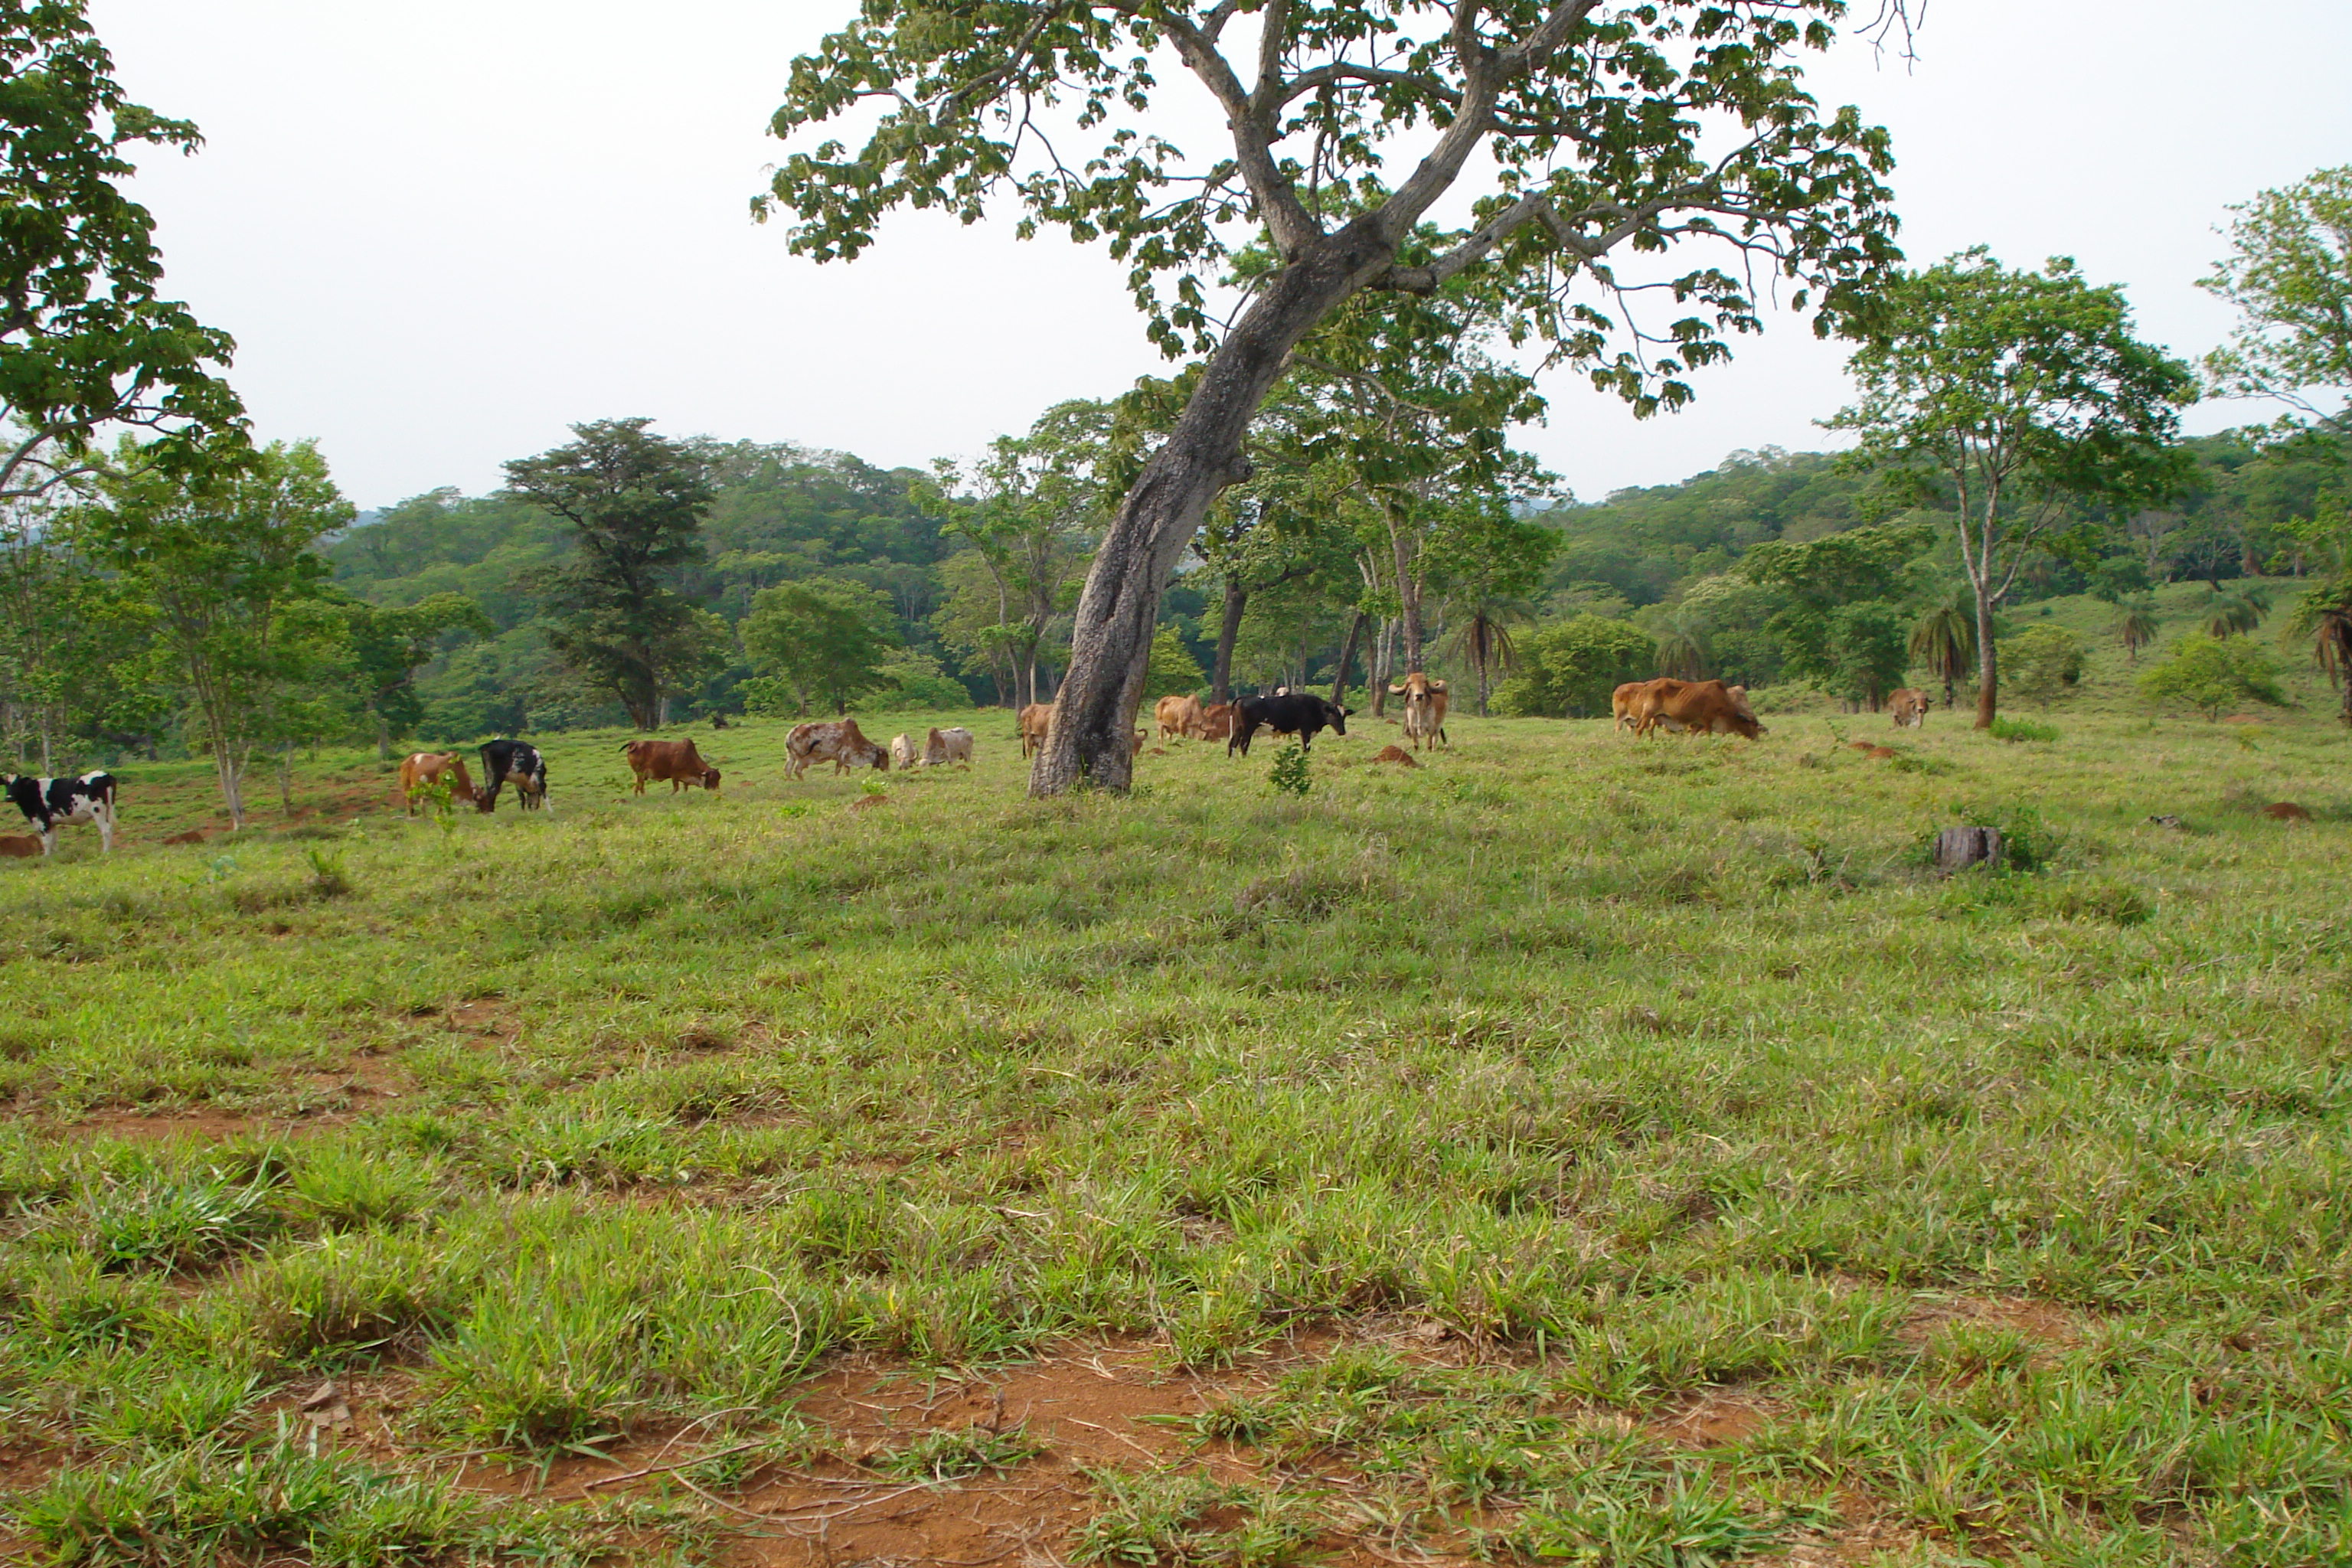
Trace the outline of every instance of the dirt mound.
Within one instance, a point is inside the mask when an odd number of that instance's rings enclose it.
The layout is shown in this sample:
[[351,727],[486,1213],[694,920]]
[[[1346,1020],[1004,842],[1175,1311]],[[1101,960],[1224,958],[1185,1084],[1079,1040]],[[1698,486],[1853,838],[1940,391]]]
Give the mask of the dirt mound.
[[193,845],[201,844],[205,841],[205,834],[200,829],[191,829],[183,832],[165,836],[161,842],[166,845]]
[[2261,815],[2273,819],[2284,822],[2307,822],[2312,820],[2311,812],[2296,804],[2289,802],[2279,802],[2262,807]]
[[1421,766],[1411,754],[1397,745],[1391,743],[1384,747],[1370,759],[1377,763],[1400,763],[1408,768],[1417,768]]
[[882,795],[866,795],[848,802],[846,809],[852,812],[862,812],[889,804],[889,796]]
[[41,852],[40,840],[35,837],[17,836],[0,837],[0,857],[31,858],[39,856]]

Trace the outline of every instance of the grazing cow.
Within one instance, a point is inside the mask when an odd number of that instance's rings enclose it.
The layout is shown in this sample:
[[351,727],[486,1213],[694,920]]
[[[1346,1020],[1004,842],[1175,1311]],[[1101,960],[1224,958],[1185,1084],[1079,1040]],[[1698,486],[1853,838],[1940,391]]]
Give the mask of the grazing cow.
[[1032,703],[1021,710],[1017,719],[1023,758],[1029,758],[1044,746],[1048,737],[1054,711],[1053,704]]
[[1191,695],[1163,697],[1154,705],[1160,740],[1181,737],[1201,737],[1204,724],[1204,710],[1197,698]]
[[919,765],[919,760],[910,735],[906,732],[892,738],[888,747],[890,764],[903,772]]
[[712,726],[715,730],[724,730],[730,727],[729,720],[724,712],[715,712],[711,715]]
[[1449,744],[1444,727],[1449,702],[1446,682],[1431,680],[1423,671],[1410,671],[1402,685],[1391,684],[1389,693],[1405,698],[1402,720],[1402,733],[1418,751],[1424,742]]
[[1697,683],[1664,678],[1646,683],[1633,700],[1636,736],[1646,736],[1658,725],[1702,733],[1735,733],[1753,741],[1766,732],[1748,705],[1744,687],[1729,687],[1718,679]]
[[660,741],[640,739],[625,742],[623,747],[635,778],[633,793],[642,795],[648,782],[672,782],[674,795],[695,784],[713,792],[720,787],[721,773],[700,757],[693,740]]
[[798,724],[787,736],[788,758],[785,772],[787,779],[801,779],[812,762],[830,760],[835,764],[836,776],[853,767],[868,767],[887,773],[892,762],[888,753],[863,735],[854,719]]
[[1235,704],[1222,703],[1207,707],[1203,711],[1200,734],[1200,738],[1211,742],[1230,737],[1235,720]]
[[1894,727],[1924,727],[1925,717],[1933,704],[1927,692],[1912,689],[1901,689],[1892,693],[1888,703]]
[[1345,735],[1345,720],[1349,710],[1310,693],[1284,693],[1279,695],[1247,697],[1236,703],[1232,734],[1228,738],[1228,756],[1237,751],[1245,757],[1255,731],[1263,725],[1277,735],[1297,735],[1303,752],[1310,748],[1313,734],[1328,724],[1337,734]]
[[968,770],[972,763],[974,738],[969,728],[958,726],[943,730],[933,728],[929,731],[921,760],[926,767],[942,767],[951,761],[960,763]]
[[506,783],[511,781],[523,811],[540,809],[547,805],[547,769],[542,756],[533,745],[509,739],[484,743],[479,749],[486,784],[478,797],[478,809],[486,814],[494,812],[499,795]]
[[41,855],[46,858],[53,852],[57,824],[90,822],[99,827],[103,853],[110,852],[114,826],[117,783],[111,774],[95,771],[77,778],[37,778],[28,775],[5,775],[5,786],[9,799],[38,832]]
[[401,763],[398,773],[400,795],[407,815],[415,817],[421,803],[446,780],[448,784],[451,802],[478,805],[478,798],[462,756],[453,752],[411,754]]
[[1616,687],[1612,693],[1612,714],[1615,726],[1621,729],[1633,728],[1638,721],[1633,708],[1635,700],[1649,683],[1635,681],[1623,683]]

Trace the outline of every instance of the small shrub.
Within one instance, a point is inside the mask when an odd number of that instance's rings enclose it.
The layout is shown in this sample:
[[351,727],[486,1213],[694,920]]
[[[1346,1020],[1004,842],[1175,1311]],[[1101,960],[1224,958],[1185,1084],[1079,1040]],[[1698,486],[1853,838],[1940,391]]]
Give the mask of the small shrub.
[[1277,792],[1302,797],[1309,792],[1311,784],[1307,754],[1301,747],[1294,743],[1285,746],[1277,752],[1269,774],[1269,782]]
[[278,1226],[278,1216],[265,1205],[269,1189],[262,1177],[242,1182],[219,1173],[173,1176],[160,1173],[98,1189],[86,1196],[77,1217],[90,1249],[107,1268],[153,1267],[168,1268],[211,1260],[258,1239]]
[[961,1430],[946,1429],[928,1431],[895,1451],[875,1456],[869,1462],[882,1472],[908,1479],[942,1482],[989,1471],[1008,1472],[1042,1451],[1041,1446],[1028,1437],[1024,1425],[996,1432],[976,1426]]
[[2021,697],[2044,702],[2063,689],[2078,684],[2085,669],[2086,657],[2081,642],[2073,633],[2055,626],[2034,626],[2015,635],[2001,647],[2002,683]]
[[2072,882],[2051,890],[2045,907],[2058,919],[2084,921],[2104,921],[2118,925],[2133,925],[2146,921],[2154,913],[2154,905],[2142,891],[2129,884],[2110,880]]
[[2141,690],[2154,700],[2184,704],[2204,712],[2210,720],[2251,702],[2283,707],[2286,700],[2278,684],[2278,664],[2249,639],[2235,637],[2225,640],[2200,634],[2183,636],[2168,658],[2139,677]]
[[1637,1468],[1590,1474],[1573,1492],[1546,1497],[1500,1539],[1520,1553],[1542,1560],[1562,1559],[1626,1568],[1709,1568],[1771,1550],[1782,1542],[1782,1530],[1750,1520],[1733,1499],[1714,1491],[1704,1480],[1678,1471],[1664,1487]]
[[296,1170],[289,1183],[300,1206],[327,1231],[401,1226],[423,1212],[432,1201],[433,1187],[423,1171],[399,1158],[346,1150],[331,1150],[313,1156]]
[[308,889],[311,897],[323,900],[344,897],[353,890],[343,858],[313,847],[305,853],[311,870]]
[[2011,743],[2030,742],[2049,743],[2060,740],[2060,731],[2053,726],[2019,719],[2001,717],[1996,719],[1989,731],[1995,739]]

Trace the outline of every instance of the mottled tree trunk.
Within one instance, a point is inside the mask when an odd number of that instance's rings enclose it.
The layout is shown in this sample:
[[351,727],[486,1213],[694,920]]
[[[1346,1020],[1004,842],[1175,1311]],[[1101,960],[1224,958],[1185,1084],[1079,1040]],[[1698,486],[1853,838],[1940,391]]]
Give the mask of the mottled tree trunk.
[[1269,279],[1210,359],[1176,426],[1132,485],[1098,548],[1076,608],[1069,664],[1053,731],[1032,768],[1031,795],[1055,796],[1084,783],[1124,792],[1132,777],[1132,735],[1162,591],[1215,496],[1250,473],[1242,447],[1249,424],[1299,341],[1391,259],[1394,243],[1368,215],[1316,245]]
[[1211,700],[1213,704],[1231,701],[1231,669],[1234,649],[1246,605],[1247,589],[1229,576],[1223,586],[1220,630],[1215,651]]
[[1369,618],[1365,613],[1360,611],[1353,617],[1343,643],[1332,687],[1330,700],[1335,705],[1343,707],[1350,666],[1355,657],[1361,633]]
[[1998,663],[1993,627],[1993,606],[1989,596],[1979,588],[1977,597],[1979,658],[1979,687],[1975,729],[1990,729],[1996,718],[1998,699]]

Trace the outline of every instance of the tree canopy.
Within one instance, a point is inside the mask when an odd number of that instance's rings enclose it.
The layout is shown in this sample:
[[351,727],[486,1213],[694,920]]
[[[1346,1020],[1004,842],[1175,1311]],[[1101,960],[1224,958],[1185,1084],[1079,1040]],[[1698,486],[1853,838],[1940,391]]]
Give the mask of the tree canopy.
[[130,154],[140,147],[194,149],[200,140],[196,128],[129,100],[112,76],[112,62],[77,0],[0,0],[0,501],[46,489],[99,457],[91,443],[110,429],[136,428],[164,434],[164,442],[133,448],[143,460],[186,460],[197,441],[238,425],[242,406],[219,374],[234,347],[226,334],[200,325],[184,305],[159,297],[163,268],[150,215],[121,189],[136,170]]

